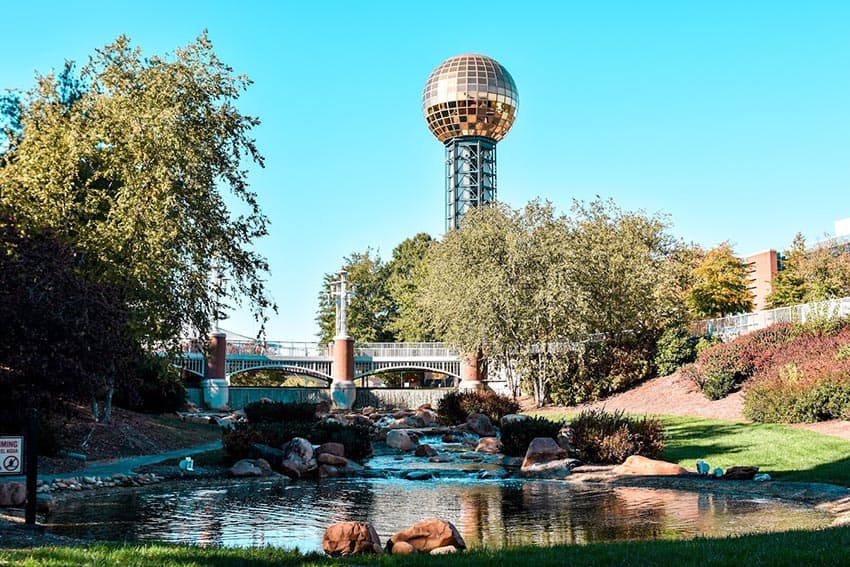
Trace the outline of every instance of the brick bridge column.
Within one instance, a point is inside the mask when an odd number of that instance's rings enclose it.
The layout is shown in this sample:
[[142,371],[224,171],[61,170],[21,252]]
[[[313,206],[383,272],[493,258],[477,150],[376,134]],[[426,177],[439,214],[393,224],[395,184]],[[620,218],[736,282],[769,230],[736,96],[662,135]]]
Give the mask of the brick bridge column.
[[336,336],[332,347],[333,353],[332,375],[333,379],[330,388],[331,397],[335,406],[341,409],[350,409],[354,404],[356,396],[356,390],[354,382],[354,339],[349,336]]
[[207,351],[205,374],[202,384],[203,399],[205,404],[210,408],[219,410],[228,408],[229,400],[229,385],[225,375],[225,360],[227,348],[226,334],[217,332],[210,335],[208,353]]
[[484,390],[484,385],[483,381],[484,376],[483,365],[484,359],[481,350],[473,354],[465,354],[461,355],[461,359],[460,374],[461,380],[458,386],[458,390]]

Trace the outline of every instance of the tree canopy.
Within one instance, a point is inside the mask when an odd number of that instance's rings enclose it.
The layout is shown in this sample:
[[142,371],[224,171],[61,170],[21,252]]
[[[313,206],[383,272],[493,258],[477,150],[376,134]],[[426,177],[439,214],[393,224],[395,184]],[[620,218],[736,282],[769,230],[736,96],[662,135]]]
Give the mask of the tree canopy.
[[850,296],[850,252],[840,247],[831,247],[822,244],[809,248],[802,234],[798,233],[795,237],[790,248],[785,251],[785,257],[782,263],[783,267],[774,280],[772,293],[767,298],[769,306],[773,308]]
[[753,309],[753,297],[748,287],[749,283],[747,267],[743,261],[735,255],[730,244],[725,241],[707,252],[699,264],[694,270],[694,283],[686,297],[688,305],[694,315],[699,318],[714,317],[721,317],[732,314],[748,312]]
[[[0,108],[6,141],[0,156],[0,206],[12,212],[25,235],[47,229],[83,255],[93,278],[120,288],[129,308],[129,333],[147,345],[177,339],[187,328],[206,334],[221,307],[221,296],[247,302],[259,320],[272,304],[263,287],[267,262],[252,249],[253,240],[266,235],[267,221],[247,183],[246,163],[264,164],[250,133],[259,120],[242,114],[234,104],[251,82],[219,60],[206,33],[171,56],[146,56],[124,36],[97,51],[77,74],[71,63],[59,74],[39,75],[35,88],[5,98]],[[238,204],[240,214],[231,210],[221,189],[226,189]],[[209,281],[214,268],[225,274],[220,285]]]

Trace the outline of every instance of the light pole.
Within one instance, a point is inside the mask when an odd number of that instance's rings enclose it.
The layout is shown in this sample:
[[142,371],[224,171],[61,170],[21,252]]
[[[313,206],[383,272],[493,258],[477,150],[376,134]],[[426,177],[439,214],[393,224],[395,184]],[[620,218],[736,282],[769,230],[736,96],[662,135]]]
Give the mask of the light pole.
[[336,306],[336,332],[333,345],[333,359],[332,374],[333,378],[330,388],[331,397],[335,406],[341,409],[350,409],[354,404],[356,396],[356,389],[354,383],[354,339],[348,335],[347,326],[347,307],[351,293],[348,287],[347,274],[343,270],[339,275],[339,280],[332,283],[329,295],[334,301]]

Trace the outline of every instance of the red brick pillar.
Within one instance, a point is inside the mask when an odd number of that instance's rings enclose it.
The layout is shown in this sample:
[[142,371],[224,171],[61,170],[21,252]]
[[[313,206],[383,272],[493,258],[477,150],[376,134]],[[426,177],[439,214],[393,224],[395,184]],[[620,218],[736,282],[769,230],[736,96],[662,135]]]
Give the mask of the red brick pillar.
[[205,375],[202,381],[202,387],[204,403],[211,409],[227,409],[229,402],[228,382],[225,375],[225,360],[227,349],[226,335],[222,333],[215,333],[210,336],[209,345],[206,361]]
[[483,375],[483,354],[479,351],[474,354],[465,354],[461,356],[461,362],[460,373],[461,381],[458,387],[461,390],[484,390]]
[[346,336],[338,336],[334,339],[333,350],[333,356],[331,392],[331,397],[335,406],[340,409],[349,409],[353,407],[356,396],[356,389],[353,381],[355,372],[354,361],[354,338]]

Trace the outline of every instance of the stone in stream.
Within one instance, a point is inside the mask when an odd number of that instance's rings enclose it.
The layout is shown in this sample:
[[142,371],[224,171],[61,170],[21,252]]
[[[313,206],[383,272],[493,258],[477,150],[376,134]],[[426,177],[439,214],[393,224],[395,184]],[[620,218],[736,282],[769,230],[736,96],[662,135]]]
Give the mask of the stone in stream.
[[386,444],[390,447],[405,451],[413,450],[416,445],[418,445],[418,438],[407,431],[403,430],[394,429],[387,432]]
[[238,477],[258,477],[265,476],[263,469],[258,466],[252,459],[243,459],[236,462],[228,471],[231,476]]
[[486,415],[478,413],[473,413],[468,416],[466,420],[466,427],[470,430],[482,437],[495,436],[496,431],[490,420]]
[[502,441],[495,437],[482,437],[479,442],[476,448],[476,452],[490,454],[501,453],[503,449]]
[[538,437],[532,440],[527,450],[525,458],[520,469],[521,475],[525,477],[540,478],[561,478],[570,474],[570,460],[566,451],[559,446],[553,438]]
[[416,447],[415,451],[415,455],[419,457],[433,457],[437,455],[437,451],[434,448],[427,444],[423,444]]
[[452,546],[458,549],[466,549],[466,544],[462,537],[453,524],[447,521],[435,518],[431,518],[417,523],[412,526],[393,535],[386,544],[386,552],[396,554],[409,551],[407,547],[402,545],[397,551],[396,547],[404,543],[408,544],[419,553],[429,553],[435,549]]
[[348,521],[336,523],[327,528],[324,534],[322,544],[323,551],[330,556],[341,557],[363,554],[381,554],[383,550],[377,533],[371,523]]

